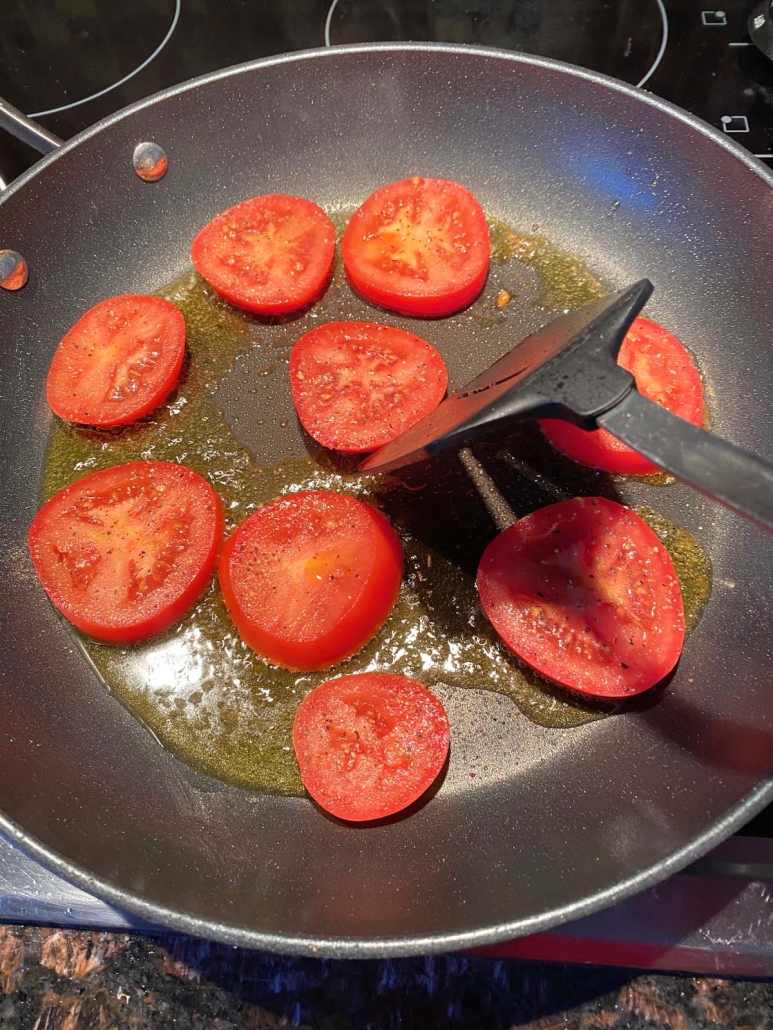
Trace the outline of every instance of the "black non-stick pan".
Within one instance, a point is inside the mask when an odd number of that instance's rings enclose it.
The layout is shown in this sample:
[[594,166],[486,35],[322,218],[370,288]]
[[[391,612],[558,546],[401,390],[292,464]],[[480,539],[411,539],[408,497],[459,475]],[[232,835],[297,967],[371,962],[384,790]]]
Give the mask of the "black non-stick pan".
[[[75,883],[150,920],[221,940],[289,952],[370,957],[455,949],[536,931],[603,907],[676,871],[731,833],[773,797],[772,562],[771,537],[680,485],[617,484],[622,499],[651,505],[698,536],[714,562],[713,595],[670,682],[639,707],[572,729],[548,729],[518,716],[510,699],[483,691],[448,691],[454,744],[445,782],[435,797],[404,818],[358,829],[326,819],[308,799],[260,795],[200,774],[170,754],[105,688],[35,581],[24,538],[39,501],[42,465],[51,423],[42,385],[56,343],[84,309],[112,293],[153,290],[188,269],[190,240],[210,216],[243,198],[274,190],[306,196],[333,210],[355,206],[378,185],[416,173],[457,179],[476,193],[490,216],[539,232],[588,263],[609,289],[649,276],[656,291],[647,313],[673,330],[698,357],[716,432],[764,456],[773,458],[773,179],[762,165],[714,130],[653,96],[593,73],[525,55],[451,46],[370,45],[278,57],[211,75],[133,105],[66,144],[8,188],[0,204],[0,247],[20,251],[30,267],[29,283],[16,293],[0,293],[1,553],[0,828],[14,841]],[[306,450],[283,397],[267,398],[260,429],[253,393],[233,389],[242,425],[260,464]],[[447,356],[455,387],[492,361],[485,326],[471,320],[465,334],[437,321],[421,329]],[[140,180],[131,163],[138,141],[162,145],[170,170],[154,185]]]

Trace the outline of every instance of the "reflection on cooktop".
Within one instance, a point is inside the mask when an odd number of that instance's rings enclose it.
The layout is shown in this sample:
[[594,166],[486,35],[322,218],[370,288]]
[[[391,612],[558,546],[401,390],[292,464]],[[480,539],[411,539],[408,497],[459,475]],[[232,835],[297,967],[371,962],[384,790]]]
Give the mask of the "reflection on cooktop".
[[493,0],[377,0],[365,3],[360,0],[333,0],[327,17],[326,38],[328,45],[377,41],[433,41],[494,46],[560,59],[609,74],[635,85],[647,80],[659,56],[665,25],[664,9],[658,0]]

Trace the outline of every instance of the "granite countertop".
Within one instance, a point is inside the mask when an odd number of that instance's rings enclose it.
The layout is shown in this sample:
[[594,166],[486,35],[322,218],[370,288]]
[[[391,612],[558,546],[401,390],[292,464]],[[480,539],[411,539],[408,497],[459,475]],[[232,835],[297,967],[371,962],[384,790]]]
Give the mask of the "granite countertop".
[[765,1030],[773,1027],[773,983],[639,973],[630,970],[551,964],[460,955],[361,962],[276,957],[173,934],[150,937],[141,935],[0,925],[0,1029],[5,1030],[107,1030],[116,1026],[133,1030],[214,1030],[298,1027],[322,1030],[433,1030],[446,1027],[464,1030],[609,1030],[667,1029],[672,1030]]

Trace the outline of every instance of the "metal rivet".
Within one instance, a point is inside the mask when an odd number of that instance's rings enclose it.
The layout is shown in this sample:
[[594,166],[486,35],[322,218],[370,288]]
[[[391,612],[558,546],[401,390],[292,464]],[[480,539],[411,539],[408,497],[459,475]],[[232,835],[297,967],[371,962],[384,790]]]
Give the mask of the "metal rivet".
[[149,141],[144,141],[137,145],[133,153],[132,161],[135,172],[145,182],[155,182],[163,178],[168,169],[168,159],[163,149],[156,143]]
[[18,252],[8,249],[0,250],[0,287],[9,291],[15,291],[20,289],[27,283],[29,273],[28,266],[25,260]]

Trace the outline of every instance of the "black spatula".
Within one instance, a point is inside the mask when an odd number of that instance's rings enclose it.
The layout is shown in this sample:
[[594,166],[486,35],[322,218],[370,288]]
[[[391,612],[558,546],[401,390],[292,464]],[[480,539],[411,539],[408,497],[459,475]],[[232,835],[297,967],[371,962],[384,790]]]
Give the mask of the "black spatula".
[[453,394],[414,427],[370,455],[360,466],[361,473],[380,473],[418,462],[450,447],[461,447],[483,434],[522,421],[540,418],[562,418],[586,429],[605,428],[659,466],[723,504],[768,529],[773,530],[773,466],[762,459],[683,420],[638,393],[633,376],[617,364],[616,358],[627,330],[652,293],[652,284],[645,279],[626,289],[560,317],[532,335],[462,389]]

